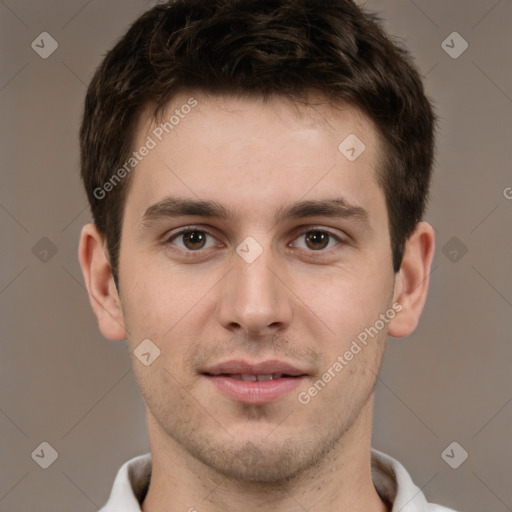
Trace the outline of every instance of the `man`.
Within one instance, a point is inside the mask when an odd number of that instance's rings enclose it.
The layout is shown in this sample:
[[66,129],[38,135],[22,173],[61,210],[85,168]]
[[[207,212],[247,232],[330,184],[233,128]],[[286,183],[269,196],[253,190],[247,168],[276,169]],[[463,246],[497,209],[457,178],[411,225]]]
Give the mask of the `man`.
[[120,470],[104,512],[232,511],[236,510],[382,512],[440,511],[449,509],[429,503],[398,461],[371,448],[373,394],[388,334],[400,338],[414,331],[426,299],[434,245],[433,227],[422,220],[428,193],[433,156],[435,115],[407,53],[390,42],[375,19],[348,0],[176,0],[155,7],[143,15],[107,55],[88,87],[81,132],[82,176],[95,220],[82,229],[79,255],[87,289],[103,335],[112,340],[127,339],[137,381],[146,404],[151,453],[128,461]]

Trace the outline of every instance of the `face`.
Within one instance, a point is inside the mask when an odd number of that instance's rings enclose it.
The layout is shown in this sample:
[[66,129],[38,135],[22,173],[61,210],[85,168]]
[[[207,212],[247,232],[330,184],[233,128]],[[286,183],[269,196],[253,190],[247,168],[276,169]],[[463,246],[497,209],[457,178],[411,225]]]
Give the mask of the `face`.
[[[146,145],[150,136],[156,144],[135,168],[125,207],[119,261],[121,305],[136,376],[148,408],[150,436],[160,436],[216,471],[244,480],[273,481],[291,477],[314,465],[347,435],[370,400],[381,361],[395,292],[385,198],[377,183],[378,141],[372,123],[348,105],[334,110],[325,104],[299,108],[276,96],[268,101],[194,94],[175,96],[170,114],[177,108],[182,115],[167,135],[146,117],[142,117],[135,147]],[[146,338],[161,352],[147,367],[132,354]],[[354,161],[352,148],[339,145],[352,133],[366,146]],[[192,97],[198,102],[192,109],[182,108]]]

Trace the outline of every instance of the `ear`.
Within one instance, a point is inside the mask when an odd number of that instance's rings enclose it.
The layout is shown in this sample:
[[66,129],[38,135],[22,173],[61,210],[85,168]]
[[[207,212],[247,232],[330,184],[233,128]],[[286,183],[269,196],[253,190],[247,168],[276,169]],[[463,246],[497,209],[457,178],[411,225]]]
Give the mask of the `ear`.
[[432,227],[429,223],[421,221],[417,224],[414,231],[407,241],[401,266],[395,278],[394,302],[399,304],[403,307],[389,323],[388,334],[393,337],[403,337],[412,333],[416,328],[427,297],[431,265],[435,249],[435,235]]
[[99,328],[105,337],[113,341],[126,340],[126,332],[120,299],[113,278],[108,253],[103,235],[98,231],[95,224],[89,223],[82,228],[79,246],[79,259],[91,305],[98,320]]

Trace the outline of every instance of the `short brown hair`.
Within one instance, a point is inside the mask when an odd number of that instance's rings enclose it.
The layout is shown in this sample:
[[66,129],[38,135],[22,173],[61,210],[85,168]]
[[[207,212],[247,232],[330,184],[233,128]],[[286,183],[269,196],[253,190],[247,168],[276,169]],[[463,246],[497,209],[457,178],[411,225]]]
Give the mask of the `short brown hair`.
[[388,213],[394,272],[399,271],[406,241],[423,215],[427,201],[434,155],[435,113],[425,94],[421,79],[408,53],[386,35],[377,16],[364,11],[351,0],[174,0],[156,6],[142,15],[106,56],[94,75],[87,92],[80,133],[81,173],[97,228],[106,238],[113,274],[116,279],[124,205],[131,180],[129,174],[102,198],[97,192],[127,160],[133,149],[134,133],[141,112],[151,104],[155,120],[176,93],[192,88],[215,94],[262,95],[281,94],[294,101],[304,101],[310,91],[320,92],[332,104],[346,102],[357,107],[372,120],[378,131],[384,155],[379,168],[379,184],[384,191]]

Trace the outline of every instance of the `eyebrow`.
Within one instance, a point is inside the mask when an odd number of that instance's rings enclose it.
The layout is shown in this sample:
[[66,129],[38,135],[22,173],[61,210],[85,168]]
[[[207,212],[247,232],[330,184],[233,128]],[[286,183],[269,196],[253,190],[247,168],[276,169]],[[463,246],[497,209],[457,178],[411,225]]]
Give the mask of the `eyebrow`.
[[[141,218],[141,226],[146,227],[163,218],[187,216],[196,216],[236,221],[241,217],[231,209],[215,201],[193,199],[169,196],[147,208]],[[301,201],[277,208],[274,218],[274,223],[278,224],[288,219],[294,219],[321,216],[333,218],[353,219],[368,227],[369,223],[369,213],[360,206],[352,204],[342,198],[333,199],[309,200]]]

